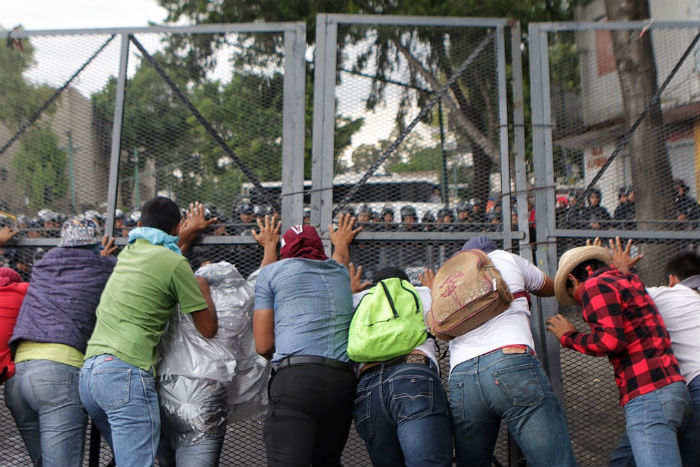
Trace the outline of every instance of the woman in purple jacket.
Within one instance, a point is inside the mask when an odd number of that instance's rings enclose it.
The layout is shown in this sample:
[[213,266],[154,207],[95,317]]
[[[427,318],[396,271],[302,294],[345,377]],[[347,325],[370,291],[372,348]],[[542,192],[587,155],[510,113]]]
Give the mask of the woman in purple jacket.
[[24,441],[34,466],[81,466],[82,462],[87,416],[81,404],[78,390],[79,374],[86,345],[95,324],[95,311],[103,289],[117,260],[111,255],[116,248],[113,239],[108,241],[106,235],[100,243],[99,227],[92,219],[74,218],[64,222],[58,247],[51,250],[34,266],[29,287],[21,308],[10,343],[15,363],[15,375],[6,382],[5,399]]

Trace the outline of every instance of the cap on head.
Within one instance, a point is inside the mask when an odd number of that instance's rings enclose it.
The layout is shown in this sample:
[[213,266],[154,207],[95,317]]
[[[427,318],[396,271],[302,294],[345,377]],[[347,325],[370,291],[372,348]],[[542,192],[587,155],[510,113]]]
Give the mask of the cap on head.
[[487,254],[497,249],[497,246],[494,241],[484,236],[478,236],[469,240],[465,243],[461,249],[462,251],[473,250],[473,249],[480,250]]
[[569,276],[578,265],[587,261],[594,259],[598,260],[607,265],[611,264],[612,259],[608,251],[601,247],[597,246],[583,246],[570,249],[563,254],[560,259],[558,269],[554,281],[555,294],[559,302],[564,305],[577,305],[574,299],[567,290],[566,285]]
[[93,245],[100,243],[100,228],[94,220],[82,217],[70,219],[63,224],[60,236],[59,247],[75,247]]

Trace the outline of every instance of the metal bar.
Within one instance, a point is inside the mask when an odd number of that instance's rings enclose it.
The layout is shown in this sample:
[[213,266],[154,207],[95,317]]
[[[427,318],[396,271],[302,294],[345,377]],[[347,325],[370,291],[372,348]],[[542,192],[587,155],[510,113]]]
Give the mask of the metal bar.
[[94,420],[90,420],[89,428],[90,438],[89,444],[88,467],[99,467],[99,463],[101,447],[101,435],[97,427],[94,422]]
[[[510,163],[508,115],[507,78],[505,40],[505,28],[499,27],[497,30],[495,46],[497,68],[499,131],[500,139],[499,143],[500,149],[501,181],[501,192],[510,192],[511,187],[510,180]],[[503,232],[504,238],[504,249],[511,249],[512,245],[511,232],[510,228],[505,228],[507,223],[502,219]]]
[[544,32],[586,31],[597,30],[630,30],[648,28],[646,29],[677,28],[686,28],[697,29],[698,25],[697,21],[692,22],[680,21],[647,21],[611,22],[570,22],[530,23],[537,25],[538,29]]
[[78,70],[70,76],[68,80],[49,97],[37,110],[34,114],[30,116],[7,142],[0,149],[0,155],[4,154],[11,145],[37,120],[42,114],[61,94],[84,69],[102,52],[115,36],[113,34],[102,46],[98,48]]
[[123,34],[121,44],[121,51],[114,112],[110,158],[110,166],[107,195],[107,217],[105,220],[105,231],[108,235],[113,236],[114,214],[117,201],[118,187],[118,180],[120,157],[121,138],[123,122],[126,84],[128,67],[129,41],[129,35]]
[[256,33],[294,31],[298,26],[298,22],[274,22],[272,23],[239,23],[213,24],[189,26],[157,26],[135,27],[101,28],[52,29],[8,31],[8,37],[14,39],[24,39],[33,36],[75,35],[84,35],[107,34],[111,35],[156,33],[161,34],[201,34],[234,33]]
[[337,44],[337,23],[329,20],[327,14],[318,14],[317,19],[317,24],[315,64],[313,130],[312,167],[312,186],[314,190],[311,195],[311,223],[319,230],[327,253],[331,252],[331,243],[327,236],[327,227],[332,220],[333,196],[335,111],[336,52]]
[[485,27],[489,28],[506,26],[510,20],[503,18],[494,18],[440,17],[389,15],[340,14],[326,14],[327,21],[342,25],[343,23],[368,25],[425,26],[442,26],[449,27],[453,26],[476,27]]
[[[536,264],[553,278],[556,268],[556,253],[555,244],[550,247],[548,240],[555,223],[548,218],[554,218],[553,190],[551,166],[551,112],[549,99],[548,79],[549,75],[547,34],[538,29],[537,24],[531,23],[529,27],[530,47],[530,71],[533,136],[533,159],[535,174],[535,184],[538,188],[535,193],[536,224],[537,228],[536,234],[538,245],[536,252]],[[535,342],[539,356],[548,375],[554,392],[562,403],[564,402],[559,344],[555,338],[543,329],[543,322],[558,312],[556,301],[552,299],[538,299],[538,315],[531,323],[534,333],[541,338]],[[548,198],[553,199],[549,204]]]
[[262,186],[258,178],[225,142],[221,136],[204,117],[159,65],[137,39],[132,35],[128,35],[130,39],[173,92],[186,106],[211,137],[217,144],[236,164],[241,171],[250,181],[265,199],[269,205],[279,212],[280,208],[278,203]]
[[[519,22],[514,22],[511,26],[511,56],[512,68],[513,118],[514,160],[515,182],[518,205],[527,206],[527,175],[526,160],[525,137],[524,102],[521,39],[520,35],[521,31]],[[529,261],[533,261],[532,251],[529,244],[530,240],[527,219],[518,217],[518,227],[525,237],[520,241],[519,247],[520,255]],[[511,194],[503,190],[502,206],[503,210],[503,223],[504,229],[510,229],[512,225],[511,216]]]
[[305,67],[306,33],[305,24],[299,23],[296,31],[286,31],[284,36],[285,44],[284,79],[283,110],[281,209],[282,228],[285,232],[290,226],[303,223],[303,205],[305,114]]
[[632,230],[628,231],[614,230],[584,230],[562,229],[555,229],[551,232],[551,236],[559,238],[560,237],[589,239],[597,237],[602,238],[614,238],[618,237],[629,239],[639,239],[643,240],[648,239],[686,240],[697,240],[700,235],[697,230],[689,231],[642,231]]
[[441,166],[441,200],[444,205],[448,205],[449,203],[448,181],[447,158],[445,147],[445,137],[443,113],[441,99],[438,102],[438,117],[440,129]]
[[[399,240],[414,241],[455,241],[464,242],[472,238],[479,236],[483,236],[500,241],[504,239],[504,232],[437,232],[433,231],[419,232],[390,232],[362,231],[355,237],[359,240],[374,241],[395,241]],[[517,238],[521,238],[524,234],[521,232],[512,232]]]

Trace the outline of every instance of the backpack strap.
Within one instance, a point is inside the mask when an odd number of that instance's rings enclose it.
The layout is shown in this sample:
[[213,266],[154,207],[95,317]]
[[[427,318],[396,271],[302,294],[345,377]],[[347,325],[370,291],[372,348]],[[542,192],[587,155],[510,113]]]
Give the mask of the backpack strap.
[[389,292],[383,280],[380,283],[388,300],[394,316],[394,318],[398,318],[398,313],[390,293]]
[[532,303],[530,294],[526,291],[522,290],[524,291],[519,291],[512,293],[514,299],[521,298],[526,298],[528,303],[528,308],[531,307]]

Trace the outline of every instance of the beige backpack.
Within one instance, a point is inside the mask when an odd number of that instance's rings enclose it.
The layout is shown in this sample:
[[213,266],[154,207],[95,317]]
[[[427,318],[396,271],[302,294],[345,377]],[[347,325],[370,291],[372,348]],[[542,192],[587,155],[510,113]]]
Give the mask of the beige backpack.
[[459,252],[444,263],[435,276],[432,289],[432,305],[428,317],[428,324],[432,333],[440,337],[457,337],[477,327],[506,310],[514,298],[500,274],[487,254],[480,250],[468,250]]

